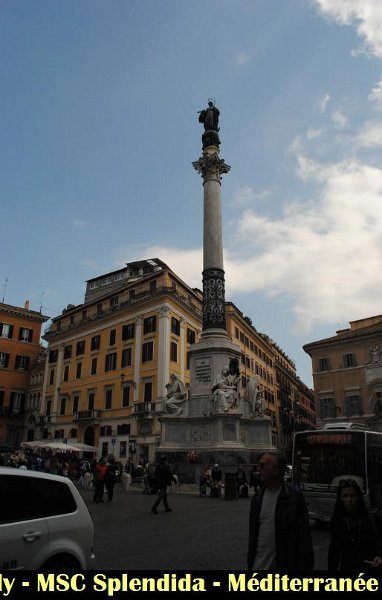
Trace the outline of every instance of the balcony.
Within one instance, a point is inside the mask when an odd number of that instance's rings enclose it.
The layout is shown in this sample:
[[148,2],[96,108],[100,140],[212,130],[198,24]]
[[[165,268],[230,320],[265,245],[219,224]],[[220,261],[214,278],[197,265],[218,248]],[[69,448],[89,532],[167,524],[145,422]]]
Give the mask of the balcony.
[[134,415],[138,417],[152,417],[153,413],[157,413],[160,406],[161,406],[160,403],[148,402],[144,402],[142,403],[138,403],[134,405]]
[[84,411],[80,411],[75,413],[74,416],[74,421],[83,422],[88,421],[94,423],[99,422],[100,412],[101,411],[95,410],[88,410]]

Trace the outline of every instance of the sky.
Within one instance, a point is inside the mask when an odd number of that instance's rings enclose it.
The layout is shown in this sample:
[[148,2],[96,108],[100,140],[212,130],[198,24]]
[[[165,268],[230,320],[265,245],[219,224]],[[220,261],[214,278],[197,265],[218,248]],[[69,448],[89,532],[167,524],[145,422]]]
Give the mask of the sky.
[[0,245],[0,301],[21,307],[28,298],[30,307],[54,318],[69,304],[82,304],[87,280],[140,259],[159,257],[192,287],[202,288],[202,235],[203,201],[202,180],[191,164],[200,157],[202,128],[197,115],[212,97],[220,111],[220,155],[231,168],[221,182],[226,297],[251,319],[256,329],[270,336],[296,364],[297,374],[311,388],[311,360],[301,347],[306,343],[328,337],[349,326],[349,321],[382,314],[382,1],[365,0],[0,0]]

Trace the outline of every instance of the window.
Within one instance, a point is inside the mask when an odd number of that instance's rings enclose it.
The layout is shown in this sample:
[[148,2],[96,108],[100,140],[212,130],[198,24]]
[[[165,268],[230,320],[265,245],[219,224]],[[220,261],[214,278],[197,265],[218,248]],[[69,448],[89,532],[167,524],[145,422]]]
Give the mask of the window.
[[122,400],[122,407],[128,407],[130,403],[130,386],[125,386],[123,387]]
[[343,364],[344,368],[348,368],[355,367],[356,365],[355,354],[353,353],[348,353],[344,355],[343,356]]
[[144,323],[143,330],[144,334],[146,334],[151,333],[156,331],[156,316],[154,315],[144,319]]
[[151,381],[149,382],[145,382],[144,385],[144,402],[151,402],[152,400],[152,391],[153,385]]
[[78,362],[76,366],[76,379],[80,379],[81,378],[82,364],[81,362]]
[[156,290],[156,282],[157,284],[156,280],[154,280],[150,282],[150,292],[155,292]]
[[177,345],[175,342],[171,342],[170,349],[170,360],[173,362],[177,362],[178,358],[177,357]]
[[318,371],[320,372],[329,370],[329,362],[328,358],[319,358],[318,361]]
[[87,316],[87,310],[83,310],[81,315],[81,319],[84,320],[86,320]]
[[361,403],[360,396],[356,394],[352,395],[347,395],[345,398],[345,413],[347,417],[350,417],[356,415],[360,415],[362,414],[361,407]]
[[97,306],[97,315],[103,314],[102,313],[103,307],[102,303],[98,303]]
[[153,342],[152,341],[148,342],[147,342],[142,345],[142,362],[147,362],[153,360]]
[[91,351],[94,351],[99,349],[100,347],[100,335],[97,335],[91,338]]
[[113,296],[115,297],[111,297],[110,302],[110,308],[118,306],[119,301],[119,297],[117,296]]
[[134,290],[130,290],[129,293],[129,299],[131,300],[135,298],[135,290],[133,289]]
[[93,392],[89,392],[88,397],[88,410],[94,410],[95,397],[95,393]]
[[130,347],[126,348],[122,351],[121,364],[121,368],[132,365],[132,349],[133,348]]
[[10,395],[10,407],[12,414],[16,414],[23,410],[25,405],[25,394],[24,392],[16,391],[12,391]]
[[336,416],[336,412],[335,408],[334,399],[333,397],[322,397],[324,398],[320,398],[320,417],[323,418],[333,418]]
[[195,331],[191,330],[192,329],[187,329],[187,343],[190,344],[194,344],[195,342]]
[[235,336],[238,340],[239,338],[239,330],[236,326],[235,328]]
[[64,359],[70,359],[72,355],[72,345],[68,345],[64,347]]
[[53,369],[50,370],[49,379],[49,385],[53,385],[54,384],[54,380],[55,370]]
[[3,406],[4,401],[4,397],[5,393],[4,390],[0,390],[0,410]]
[[27,371],[29,367],[29,364],[30,358],[26,356],[21,355],[17,355],[16,358],[15,364],[15,368],[18,370]]
[[52,401],[51,399],[48,399],[46,405],[46,416],[50,416],[51,415]]
[[13,325],[8,324],[4,323],[0,323],[0,336],[6,338],[11,339],[13,334]]
[[[1,475],[0,482],[0,486],[7,499],[7,501],[1,513],[0,522],[7,523],[27,521],[35,519],[41,519],[52,516],[73,513],[77,508],[76,503],[70,490],[66,483],[30,477],[21,477],[17,476]],[[25,502],[25,498],[28,498],[28,502]]]
[[112,402],[113,392],[112,388],[106,388],[105,391],[105,409],[111,409],[112,407]]
[[115,353],[110,353],[106,355],[105,360],[105,372],[109,371],[114,370],[116,369],[117,355],[116,351]]
[[135,331],[135,325],[136,324],[132,323],[131,324],[123,325],[122,330],[122,340],[127,340],[134,339]]
[[171,329],[172,333],[178,336],[180,335],[180,321],[174,317],[172,317],[171,322]]
[[8,367],[9,359],[9,353],[1,352],[0,353],[0,367],[6,368]]
[[91,375],[95,375],[97,372],[97,358],[92,358],[91,363]]
[[73,398],[73,414],[77,413],[78,412],[79,402],[79,397],[78,395],[74,395]]
[[75,318],[73,314],[71,317],[70,315],[70,325],[73,325],[75,322]]
[[110,331],[109,340],[109,345],[111,346],[115,345],[116,339],[116,330],[114,329]]
[[56,349],[54,350],[50,350],[49,355],[48,361],[49,363],[53,363],[57,362],[58,354],[58,350]]
[[22,341],[28,342],[32,342],[33,336],[33,330],[28,328],[20,328],[19,333],[19,340]]
[[60,415],[65,415],[66,403],[66,398],[62,398],[60,404]]
[[127,452],[127,442],[125,441],[121,441],[120,443],[119,454],[120,458],[126,458]]
[[85,348],[85,341],[83,340],[78,342],[77,341],[76,348],[76,356],[84,354]]
[[63,381],[66,382],[68,381],[69,377],[69,365],[66,365],[64,368]]

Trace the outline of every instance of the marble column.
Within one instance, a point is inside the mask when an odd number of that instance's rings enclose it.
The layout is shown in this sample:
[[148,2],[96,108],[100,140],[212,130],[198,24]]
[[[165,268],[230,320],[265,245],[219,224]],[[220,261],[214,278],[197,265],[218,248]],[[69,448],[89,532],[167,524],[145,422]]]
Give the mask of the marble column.
[[203,328],[202,337],[219,336],[227,337],[225,313],[225,282],[223,260],[221,203],[221,176],[229,172],[230,168],[219,156],[219,146],[211,145],[204,148],[202,157],[197,161],[193,163],[194,168],[200,173],[203,179],[204,205],[203,236]]

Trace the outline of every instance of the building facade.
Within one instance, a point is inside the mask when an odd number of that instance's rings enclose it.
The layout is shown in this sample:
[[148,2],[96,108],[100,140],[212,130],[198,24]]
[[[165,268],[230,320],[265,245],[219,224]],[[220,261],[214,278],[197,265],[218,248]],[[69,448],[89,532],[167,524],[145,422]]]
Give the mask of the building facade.
[[304,345],[304,350],[311,356],[313,374],[315,398],[319,409],[320,425],[328,422],[351,421],[358,422],[367,426],[376,431],[382,431],[382,315],[358,320],[350,322],[350,328],[337,331],[334,336]]
[[[52,325],[44,336],[49,344],[46,360],[39,436],[81,442],[99,448],[99,454],[113,453],[118,460],[153,461],[161,438],[161,417],[165,412],[167,386],[173,373],[189,388],[190,376],[188,354],[190,347],[199,339],[202,328],[202,292],[191,288],[184,282],[163,262],[155,258],[126,264],[125,268],[92,279],[87,282],[84,303],[78,306],[70,305],[58,316],[52,319]],[[266,335],[259,333],[234,304],[226,302],[226,318],[228,337],[241,348],[241,394],[245,395],[246,383],[255,376],[259,377],[263,395],[263,409],[272,418],[272,443],[280,448],[278,396],[279,387],[276,378],[276,363],[282,359],[292,367],[293,363]],[[294,381],[298,381],[294,370]]]
[[18,446],[24,438],[26,420],[28,416],[29,407],[27,401],[27,395],[32,364],[40,354],[40,338],[42,324],[50,318],[38,312],[29,309],[29,304],[27,300],[23,308],[13,306],[8,304],[0,303],[0,445],[4,450]]

